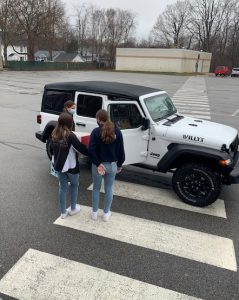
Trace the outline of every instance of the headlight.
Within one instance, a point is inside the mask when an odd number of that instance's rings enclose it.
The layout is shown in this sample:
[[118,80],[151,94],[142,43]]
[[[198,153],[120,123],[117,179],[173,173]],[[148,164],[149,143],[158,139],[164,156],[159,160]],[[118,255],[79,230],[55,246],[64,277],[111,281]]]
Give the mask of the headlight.
[[233,162],[232,161],[231,159],[226,159],[228,160],[221,160],[220,159],[219,164],[224,167],[229,165]]

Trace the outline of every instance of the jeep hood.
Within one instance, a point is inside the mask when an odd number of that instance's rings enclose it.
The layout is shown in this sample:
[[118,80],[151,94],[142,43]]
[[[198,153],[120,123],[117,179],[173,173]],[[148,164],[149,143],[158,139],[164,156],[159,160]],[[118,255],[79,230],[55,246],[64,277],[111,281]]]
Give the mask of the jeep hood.
[[201,146],[208,147],[216,149],[220,149],[224,143],[228,149],[230,145],[237,136],[237,130],[231,127],[225,125],[204,120],[190,117],[185,117],[180,120],[167,126],[168,128],[165,133],[166,138],[178,143],[189,144],[196,144]]

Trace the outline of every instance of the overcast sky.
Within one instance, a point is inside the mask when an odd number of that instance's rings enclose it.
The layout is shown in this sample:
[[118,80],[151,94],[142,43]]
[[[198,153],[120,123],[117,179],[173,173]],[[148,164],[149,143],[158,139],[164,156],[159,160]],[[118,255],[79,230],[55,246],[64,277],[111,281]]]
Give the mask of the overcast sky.
[[80,6],[82,3],[91,4],[95,5],[100,8],[118,8],[130,10],[137,14],[137,20],[138,24],[137,29],[137,36],[140,38],[147,36],[152,28],[156,20],[158,15],[164,10],[167,5],[176,2],[176,0],[117,0],[88,0],[84,1],[76,0],[62,0],[63,3],[65,3],[67,9],[68,15],[74,15],[74,7]]

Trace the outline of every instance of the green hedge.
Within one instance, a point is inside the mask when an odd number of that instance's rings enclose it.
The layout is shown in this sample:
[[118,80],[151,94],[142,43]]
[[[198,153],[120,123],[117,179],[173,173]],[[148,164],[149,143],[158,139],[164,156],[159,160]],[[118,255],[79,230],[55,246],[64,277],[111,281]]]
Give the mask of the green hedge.
[[93,70],[99,68],[99,67],[98,63],[86,62],[49,62],[29,61],[8,61],[7,65],[7,69],[8,68],[12,70],[24,71],[41,70],[89,70]]

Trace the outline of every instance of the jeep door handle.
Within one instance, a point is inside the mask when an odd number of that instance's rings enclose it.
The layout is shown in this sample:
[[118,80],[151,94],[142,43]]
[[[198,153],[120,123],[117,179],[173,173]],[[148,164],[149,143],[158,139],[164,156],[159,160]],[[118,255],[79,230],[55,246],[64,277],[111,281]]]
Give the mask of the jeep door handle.
[[87,125],[84,123],[77,122],[76,125],[84,127]]

